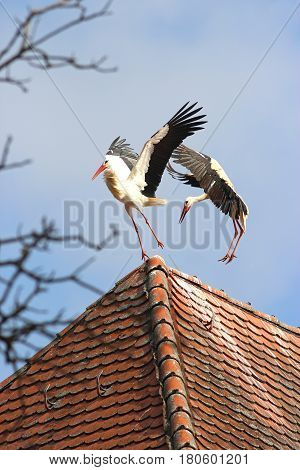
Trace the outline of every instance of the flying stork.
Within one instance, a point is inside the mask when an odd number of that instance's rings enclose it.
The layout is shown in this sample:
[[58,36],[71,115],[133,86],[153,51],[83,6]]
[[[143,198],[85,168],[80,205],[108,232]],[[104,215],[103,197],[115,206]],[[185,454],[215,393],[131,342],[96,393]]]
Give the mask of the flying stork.
[[142,216],[150,229],[159,247],[163,248],[163,244],[158,238],[143,211],[143,207],[167,204],[167,200],[155,197],[155,192],[161,180],[164,171],[173,151],[187,137],[193,135],[195,131],[203,129],[205,115],[196,114],[203,108],[195,108],[197,103],[190,105],[186,103],[170,120],[145,143],[140,155],[137,155],[123,139],[118,138],[114,140],[110,146],[104,162],[93,175],[92,179],[96,178],[100,173],[104,172],[104,178],[107,186],[115,198],[124,204],[126,211],[131,219],[139,241],[143,260],[148,257],[143,247],[140,234],[133,216],[132,208],[136,209]]
[[194,203],[200,202],[210,198],[213,204],[232,219],[234,227],[234,234],[227,252],[224,257],[219,260],[228,264],[236,257],[235,253],[239,242],[246,229],[246,220],[249,213],[248,207],[235,190],[233,184],[219,163],[214,159],[200,152],[195,151],[183,145],[179,145],[173,153],[174,162],[182,165],[192,173],[183,174],[177,171],[168,163],[167,169],[169,173],[173,178],[181,181],[190,186],[204,189],[204,193],[199,196],[186,198],[179,221],[181,224],[186,215]]

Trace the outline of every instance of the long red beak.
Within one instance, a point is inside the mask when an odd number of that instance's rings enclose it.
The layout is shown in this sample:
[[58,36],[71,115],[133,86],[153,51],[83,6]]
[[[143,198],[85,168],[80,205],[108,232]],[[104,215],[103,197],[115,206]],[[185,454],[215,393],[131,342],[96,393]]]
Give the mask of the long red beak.
[[182,223],[186,215],[190,209],[191,206],[184,205],[184,207],[183,207],[179,221],[179,223]]
[[92,177],[92,180],[94,180],[98,175],[104,171],[107,167],[106,163],[103,163],[94,174]]

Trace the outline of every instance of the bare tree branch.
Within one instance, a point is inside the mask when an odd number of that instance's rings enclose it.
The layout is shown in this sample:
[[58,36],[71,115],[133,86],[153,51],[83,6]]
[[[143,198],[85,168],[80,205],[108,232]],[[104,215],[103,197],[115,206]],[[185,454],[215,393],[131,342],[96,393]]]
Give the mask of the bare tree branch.
[[[101,295],[103,291],[97,287],[83,280],[81,275],[94,260],[90,258],[68,274],[58,275],[55,271],[43,272],[29,264],[35,252],[40,251],[47,252],[53,242],[63,242],[70,239],[81,241],[84,245],[97,251],[102,250],[110,241],[114,237],[118,235],[115,229],[101,244],[93,244],[80,236],[68,236],[58,235],[54,223],[43,218],[40,229],[26,234],[19,234],[15,237],[5,238],[0,239],[0,253],[3,246],[19,244],[19,248],[16,256],[0,260],[0,270],[2,270],[0,289],[0,354],[4,355],[6,361],[12,364],[19,364],[24,358],[20,356],[18,351],[20,344],[34,350],[35,345],[31,338],[32,333],[38,333],[49,339],[53,339],[53,329],[60,325],[66,325],[70,321],[64,319],[62,310],[53,316],[47,310],[36,308],[34,303],[41,294],[47,292],[48,288],[55,284],[72,283]],[[32,316],[28,316],[28,312],[45,317],[42,322],[37,322]],[[26,285],[26,293],[22,295],[22,286]]]
[[74,68],[81,70],[93,70],[99,72],[105,73],[117,71],[115,67],[107,68],[102,67],[102,65],[107,59],[106,55],[102,57],[98,60],[85,64],[78,63],[75,57],[71,56],[67,56],[51,54],[45,54],[41,49],[36,49],[34,55],[28,55],[20,60],[24,60],[31,66],[40,69],[63,68],[61,67],[71,66]]
[[[80,25],[101,17],[107,16],[111,13],[109,9],[112,2],[111,0],[107,1],[101,8],[92,12],[88,12],[84,0],[58,0],[40,8],[30,9],[23,21],[18,22],[12,18],[6,9],[3,4],[2,7],[14,23],[17,28],[5,47],[0,52],[0,81],[18,86],[23,91],[27,91],[26,83],[29,79],[20,79],[11,76],[10,70],[10,66],[21,60],[34,68],[44,69],[59,68],[69,66],[82,70],[93,70],[99,72],[113,72],[117,70],[116,67],[103,67],[107,58],[103,55],[100,59],[86,63],[81,63],[73,55],[61,55],[50,52],[44,49],[44,44],[68,30]],[[49,13],[69,11],[75,13],[76,17],[65,21],[59,26],[37,37],[38,26],[41,20],[45,18]]]
[[25,83],[27,83],[31,80],[27,78],[25,79],[16,79],[11,77],[10,74],[9,69],[7,69],[7,70],[4,77],[0,77],[0,82],[5,83],[11,84],[15,85],[21,89],[21,91],[26,92],[28,91],[28,89],[25,85]]
[[5,170],[13,169],[17,168],[22,167],[31,163],[31,159],[26,159],[22,161],[10,163],[7,163],[7,161],[10,149],[12,142],[12,136],[8,136],[5,143],[2,153],[0,163],[0,171]]

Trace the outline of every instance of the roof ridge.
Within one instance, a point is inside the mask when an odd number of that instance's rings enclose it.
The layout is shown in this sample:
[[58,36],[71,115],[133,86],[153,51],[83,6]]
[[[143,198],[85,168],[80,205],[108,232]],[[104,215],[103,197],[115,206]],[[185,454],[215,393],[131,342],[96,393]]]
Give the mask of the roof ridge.
[[169,270],[174,273],[178,276],[194,284],[200,286],[204,290],[225,300],[229,303],[244,309],[251,314],[265,321],[276,325],[282,329],[286,330],[300,336],[300,327],[293,326],[280,321],[276,316],[272,315],[266,313],[256,309],[250,305],[245,302],[240,301],[230,296],[223,291],[210,286],[201,281],[197,276],[193,276],[186,274],[182,272],[177,269],[169,267]]
[[171,444],[171,449],[197,449],[197,445],[195,439],[195,432],[191,418],[192,414],[189,406],[187,393],[175,333],[175,329],[170,307],[169,298],[168,268],[162,257],[156,256],[149,259],[146,264],[147,274],[147,285],[148,299],[152,326],[153,342],[153,350],[156,366],[158,370],[162,396],[165,407],[166,417]]

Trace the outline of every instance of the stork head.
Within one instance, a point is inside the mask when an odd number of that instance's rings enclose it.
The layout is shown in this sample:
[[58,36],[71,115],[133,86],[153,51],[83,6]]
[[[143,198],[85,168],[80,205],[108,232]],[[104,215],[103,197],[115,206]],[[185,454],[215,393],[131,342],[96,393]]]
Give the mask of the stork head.
[[194,203],[194,198],[192,197],[187,197],[184,203],[183,207],[179,221],[179,223],[182,223],[186,215]]
[[92,181],[93,180],[101,173],[105,170],[107,169],[109,163],[108,156],[106,156],[106,158],[104,162],[98,169],[94,174],[92,177]]

